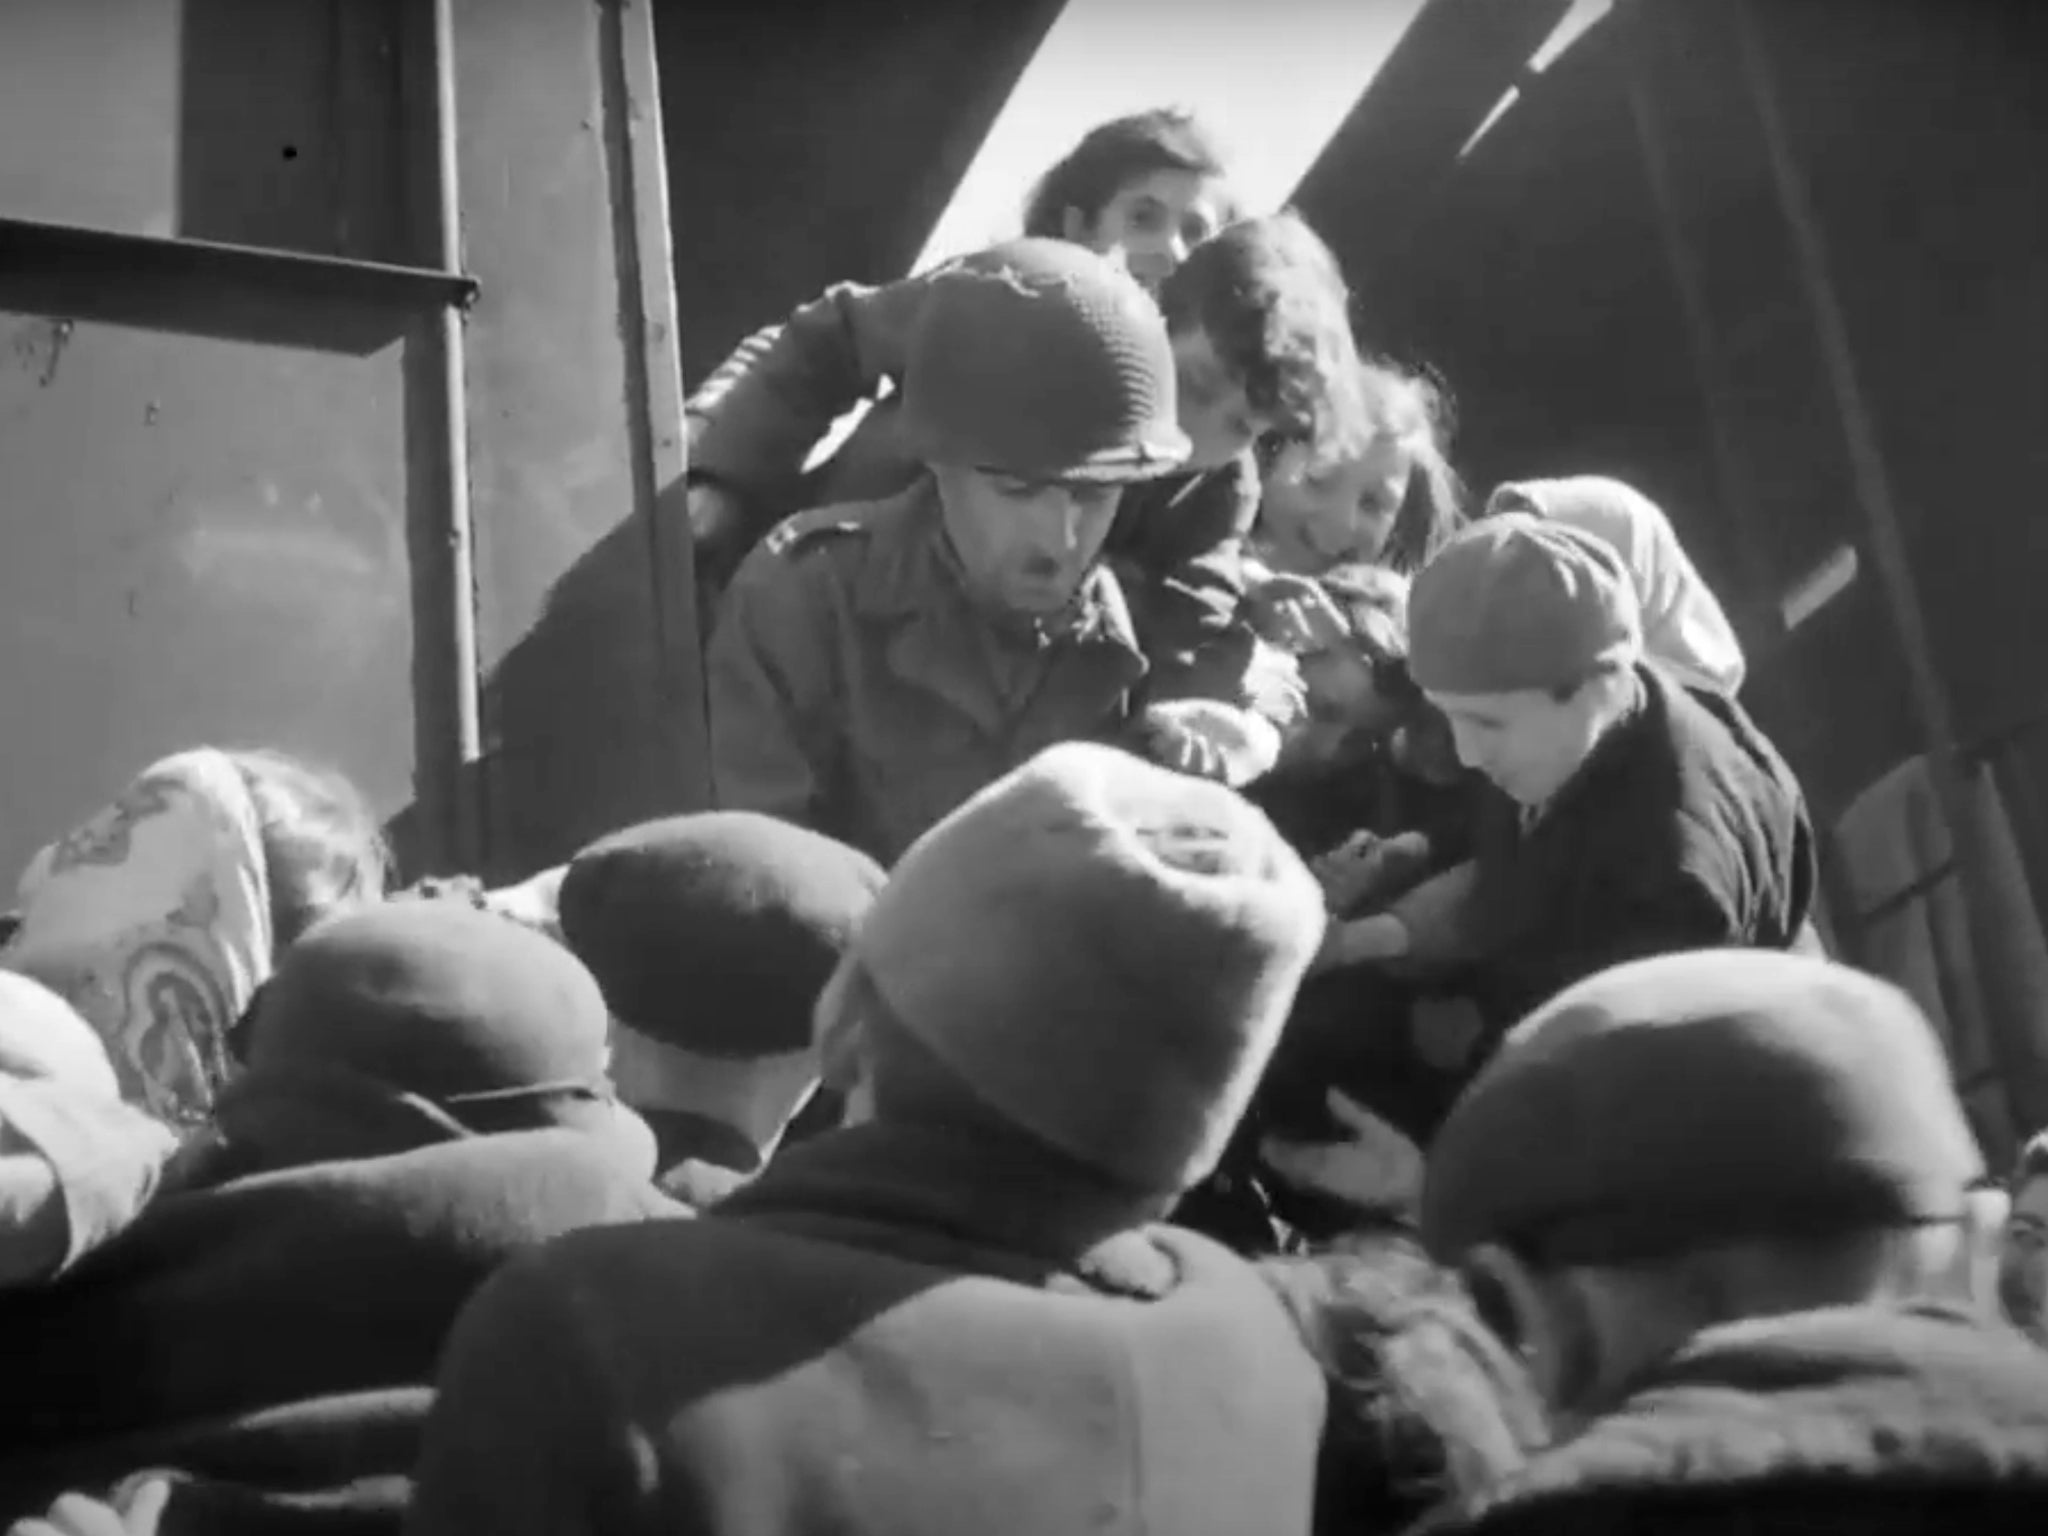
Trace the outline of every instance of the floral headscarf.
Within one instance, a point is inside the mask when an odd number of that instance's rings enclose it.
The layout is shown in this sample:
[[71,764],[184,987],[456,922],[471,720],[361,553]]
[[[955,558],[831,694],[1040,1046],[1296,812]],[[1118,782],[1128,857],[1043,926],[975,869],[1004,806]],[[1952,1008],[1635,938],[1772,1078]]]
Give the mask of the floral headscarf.
[[124,1097],[163,1119],[184,1123],[202,1120],[232,1067],[228,1034],[273,966],[272,910],[260,815],[242,773],[226,754],[201,748],[165,759],[148,768],[119,799],[37,855],[20,882],[21,925],[0,956],[0,966],[31,976],[64,998],[91,1025],[107,1048]]

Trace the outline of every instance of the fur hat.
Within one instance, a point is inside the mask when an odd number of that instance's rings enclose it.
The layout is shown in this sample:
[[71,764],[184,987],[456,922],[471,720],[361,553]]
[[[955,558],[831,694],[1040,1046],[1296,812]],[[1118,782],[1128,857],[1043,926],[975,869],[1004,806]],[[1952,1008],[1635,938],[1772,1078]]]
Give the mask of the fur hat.
[[971,799],[907,851],[855,940],[855,954],[891,1018],[1002,1118],[1136,1190],[1173,1193],[1210,1172],[1242,1115],[1324,932],[1323,901],[1314,879],[1261,813],[1229,789],[1168,771],[1106,746],[1069,744],[1051,748]]
[[1591,534],[1526,513],[1512,512],[1489,517],[1463,530],[1444,546],[1412,582],[1409,609],[1409,673],[1418,686],[1434,694],[1477,695],[1574,689],[1604,666],[1634,664],[1642,652],[1641,618],[1632,578],[1613,548]]
[[812,1006],[887,876],[872,859],[835,839],[752,812],[712,812],[645,823],[606,837],[576,855],[560,885],[558,908],[563,938],[596,975],[614,1017],[653,1040],[701,1055],[750,1058],[805,1050],[811,1043]]
[[1431,1148],[1423,1204],[1423,1234],[1436,1255],[1449,1260],[1483,1241],[1513,1245],[1554,1264],[1623,1264],[1774,1234],[1908,1223],[1953,1216],[1985,1168],[1935,1032],[1914,1002],[1890,983],[1823,959],[1754,950],[1709,950],[1667,955],[1614,968],[1567,990],[1516,1028],[1448,1117]]

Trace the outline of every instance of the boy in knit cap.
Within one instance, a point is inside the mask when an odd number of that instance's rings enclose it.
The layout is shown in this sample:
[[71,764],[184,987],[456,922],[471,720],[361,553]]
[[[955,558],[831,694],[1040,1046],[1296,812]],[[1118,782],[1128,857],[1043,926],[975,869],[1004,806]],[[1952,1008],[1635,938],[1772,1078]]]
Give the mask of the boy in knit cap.
[[1584,1533],[1616,1530],[1889,1533],[1963,1527],[1974,1533],[2037,1531],[2048,1512],[2048,1362],[1997,1323],[1989,1263],[2006,1199],[1989,1181],[1934,1030],[1906,995],[1878,979],[1808,956],[1712,950],[1630,963],[1569,989],[1513,1032],[1446,1123],[1429,1156],[1422,1233],[1438,1260],[1461,1265],[1502,1333],[1521,1350],[1560,1427],[1560,1444],[1434,1524],[1436,1532]]
[[1057,746],[972,798],[904,855],[819,1004],[821,1031],[857,1043],[872,1094],[871,1119],[788,1151],[710,1218],[668,1230],[578,1238],[509,1268],[467,1314],[448,1356],[411,1527],[415,1532],[638,1531],[653,1509],[672,1528],[766,1536],[953,1536],[996,1520],[1013,1536],[1172,1531],[1178,1536],[1305,1532],[1324,1405],[1321,1378],[1255,1271],[1212,1242],[1152,1222],[1214,1164],[1256,1082],[1323,925],[1315,882],[1262,816],[1231,792],[1097,745]]
[[701,1210],[759,1171],[819,1082],[820,1066],[812,1035],[813,1006],[886,878],[880,866],[850,847],[791,824],[748,812],[712,812],[651,822],[615,833],[577,854],[559,884],[559,922],[563,939],[596,976],[613,1017],[614,1072],[623,1098],[647,1120],[657,1136],[661,1185],[683,1202]]
[[1510,511],[1457,534],[1415,580],[1410,603],[1410,675],[1450,723],[1459,756],[1501,790],[1517,814],[1482,845],[1466,889],[1448,913],[1427,907],[1439,886],[1336,932],[1328,955],[1333,962],[1437,957],[1446,947],[1473,961],[1472,987],[1486,1025],[1497,1033],[1577,980],[1621,961],[1677,950],[1733,945],[1782,950],[1804,941],[1817,878],[1813,832],[1798,783],[1770,743],[1733,700],[1684,688],[1644,656],[1640,611],[1632,580],[1611,544],[1560,522]]

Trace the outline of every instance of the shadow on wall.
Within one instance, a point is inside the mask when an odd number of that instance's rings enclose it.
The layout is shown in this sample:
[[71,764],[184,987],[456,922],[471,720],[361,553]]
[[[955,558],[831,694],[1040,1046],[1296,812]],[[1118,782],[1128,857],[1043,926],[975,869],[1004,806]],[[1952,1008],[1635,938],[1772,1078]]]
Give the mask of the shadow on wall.
[[[704,808],[709,801],[693,613],[672,582],[664,582],[655,554],[688,537],[683,485],[677,481],[656,500],[657,527],[637,515],[627,516],[596,542],[553,586],[540,617],[486,680],[482,704],[488,749],[470,789],[482,793],[487,826],[485,879],[507,882],[559,863],[606,832],[642,820]],[[390,831],[405,876],[450,872],[423,868],[417,856],[422,843],[413,805],[392,820]]]

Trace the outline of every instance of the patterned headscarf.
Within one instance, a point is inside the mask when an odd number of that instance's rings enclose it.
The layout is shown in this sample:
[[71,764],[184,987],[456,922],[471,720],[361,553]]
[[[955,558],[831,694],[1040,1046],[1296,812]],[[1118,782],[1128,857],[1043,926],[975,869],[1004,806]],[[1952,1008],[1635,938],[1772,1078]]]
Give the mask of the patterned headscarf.
[[20,881],[21,926],[0,956],[0,966],[31,976],[68,1001],[102,1038],[126,1099],[165,1119],[181,1123],[203,1119],[232,1066],[228,1035],[273,966],[272,908],[260,816],[241,771],[225,753],[203,748],[164,759],[147,769],[119,799],[37,855]]

